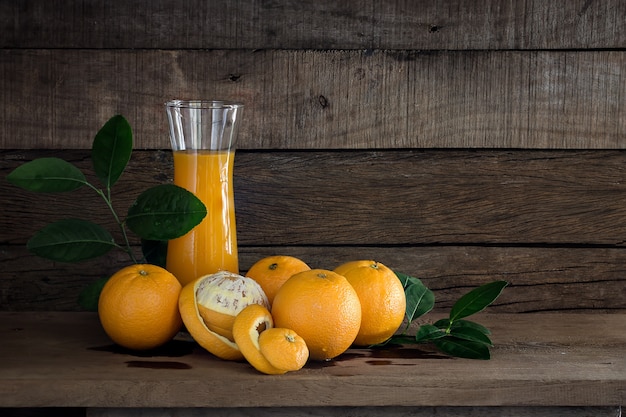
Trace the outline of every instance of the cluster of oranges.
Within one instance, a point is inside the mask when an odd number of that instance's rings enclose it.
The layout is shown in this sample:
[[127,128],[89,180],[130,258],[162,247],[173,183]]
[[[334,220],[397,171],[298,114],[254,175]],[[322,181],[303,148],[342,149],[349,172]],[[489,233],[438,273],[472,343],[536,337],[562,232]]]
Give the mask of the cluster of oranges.
[[198,344],[220,358],[227,360],[246,360],[259,371],[268,374],[280,374],[302,368],[308,360],[329,360],[343,353],[352,345],[367,346],[383,342],[395,333],[404,319],[406,304],[403,286],[393,271],[381,263],[369,260],[350,261],[332,270],[312,269],[300,259],[282,255],[263,258],[254,264],[244,276],[224,271],[202,277],[182,287],[176,278],[165,269],[152,265],[131,265],[114,274],[104,287],[100,296],[98,312],[104,330],[114,342],[131,349],[144,350],[160,346],[173,338],[183,325]]

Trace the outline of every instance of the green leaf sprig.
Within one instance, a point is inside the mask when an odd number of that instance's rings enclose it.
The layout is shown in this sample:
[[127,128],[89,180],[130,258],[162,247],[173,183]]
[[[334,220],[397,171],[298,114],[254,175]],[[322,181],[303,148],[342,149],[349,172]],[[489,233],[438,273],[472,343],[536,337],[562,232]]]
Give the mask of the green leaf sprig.
[[[61,262],[77,262],[98,257],[116,247],[126,252],[133,263],[148,262],[164,266],[163,252],[167,241],[184,235],[201,222],[207,213],[205,205],[191,192],[172,184],[157,185],[142,192],[129,209],[125,220],[119,216],[112,204],[112,188],[127,167],[133,148],[133,134],[128,122],[122,115],[116,115],[107,121],[94,138],[91,151],[91,158],[95,175],[103,185],[102,189],[89,182],[81,170],[65,160],[53,157],[41,158],[20,165],[7,176],[8,181],[25,190],[40,193],[54,193],[69,192],[87,186],[101,197],[113,216],[123,236],[123,244],[117,243],[110,232],[94,222],[76,218],[63,219],[46,226],[27,241],[27,247],[32,253],[43,258]],[[128,229],[141,238],[143,257],[135,257],[128,235]]]
[[490,348],[493,344],[490,338],[491,332],[485,326],[465,318],[483,310],[494,302],[508,284],[506,281],[495,281],[480,286],[467,293],[454,303],[447,318],[441,319],[432,324],[421,325],[413,337],[407,334],[412,323],[416,320],[432,310],[435,304],[435,297],[433,292],[424,285],[422,281],[417,278],[401,273],[396,273],[404,287],[407,305],[406,310],[407,325],[401,333],[393,336],[382,344],[410,344],[431,342],[442,352],[451,356],[472,359],[479,359],[486,360],[490,359]]

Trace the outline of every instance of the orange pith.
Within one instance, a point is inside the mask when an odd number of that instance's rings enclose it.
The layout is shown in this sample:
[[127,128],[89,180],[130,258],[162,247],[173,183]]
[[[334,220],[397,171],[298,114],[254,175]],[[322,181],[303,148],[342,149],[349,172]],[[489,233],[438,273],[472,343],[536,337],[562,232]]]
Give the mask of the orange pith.
[[154,265],[144,264],[126,266],[114,274],[107,282],[103,288],[99,298],[98,313],[103,329],[115,343],[133,350],[143,350],[155,348],[172,339],[182,326],[182,321],[178,309],[178,300],[181,289],[180,283],[173,275],[164,269]]
[[354,341],[354,345],[366,346],[384,342],[398,330],[405,316],[406,306],[406,300],[403,287],[399,279],[393,271],[381,263],[373,261],[354,261],[336,268],[335,271],[341,271],[343,276],[348,280],[358,294],[362,310],[362,320],[358,334]]
[[313,269],[295,274],[285,282],[275,296],[272,308],[272,314],[276,327],[291,329],[303,338],[308,347],[311,360],[326,360],[338,356],[350,347],[357,335],[361,321],[361,308],[357,293],[344,277],[329,270]]
[[277,292],[284,282],[296,273],[311,269],[305,262],[296,257],[280,255],[266,257],[254,263],[245,275],[255,280],[263,289],[271,305]]
[[198,304],[198,311],[204,322],[207,327],[214,332],[233,341],[232,328],[234,322],[235,316],[222,313],[207,308],[202,305]]

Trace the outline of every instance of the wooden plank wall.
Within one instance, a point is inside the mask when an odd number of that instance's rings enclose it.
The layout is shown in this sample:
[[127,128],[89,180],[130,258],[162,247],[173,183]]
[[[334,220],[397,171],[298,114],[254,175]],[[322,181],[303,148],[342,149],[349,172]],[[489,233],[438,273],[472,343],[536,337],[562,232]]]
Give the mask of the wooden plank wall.
[[114,192],[121,213],[145,187],[171,180],[172,168],[163,103],[168,99],[217,97],[244,101],[246,106],[235,170],[236,203],[242,270],[264,255],[281,253],[299,256],[313,266],[328,268],[354,258],[374,258],[397,270],[423,278],[436,294],[439,307],[446,308],[467,289],[494,279],[507,279],[511,285],[491,310],[506,312],[560,311],[626,311],[626,192],[626,3],[619,0],[597,2],[582,0],[476,0],[422,1],[352,0],[336,2],[189,0],[179,7],[165,0],[107,1],[0,1],[0,197],[0,310],[75,310],[77,293],[87,284],[129,262],[120,254],[85,263],[68,265],[44,261],[27,253],[24,242],[44,224],[72,213],[113,226],[111,218],[93,192],[35,197],[8,184],[4,176],[19,164],[40,156],[60,156],[90,171],[89,149],[94,134],[111,115],[124,114],[134,128],[136,150],[130,165]]

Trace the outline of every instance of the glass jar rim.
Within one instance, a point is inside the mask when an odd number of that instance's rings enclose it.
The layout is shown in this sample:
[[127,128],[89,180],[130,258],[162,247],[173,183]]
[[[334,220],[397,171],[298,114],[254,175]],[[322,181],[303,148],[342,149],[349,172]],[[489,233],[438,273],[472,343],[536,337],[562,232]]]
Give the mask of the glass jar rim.
[[175,99],[177,100],[171,100],[165,103],[165,107],[182,108],[209,109],[231,108],[234,109],[243,107],[242,103],[233,101],[225,100],[201,99],[181,100]]

